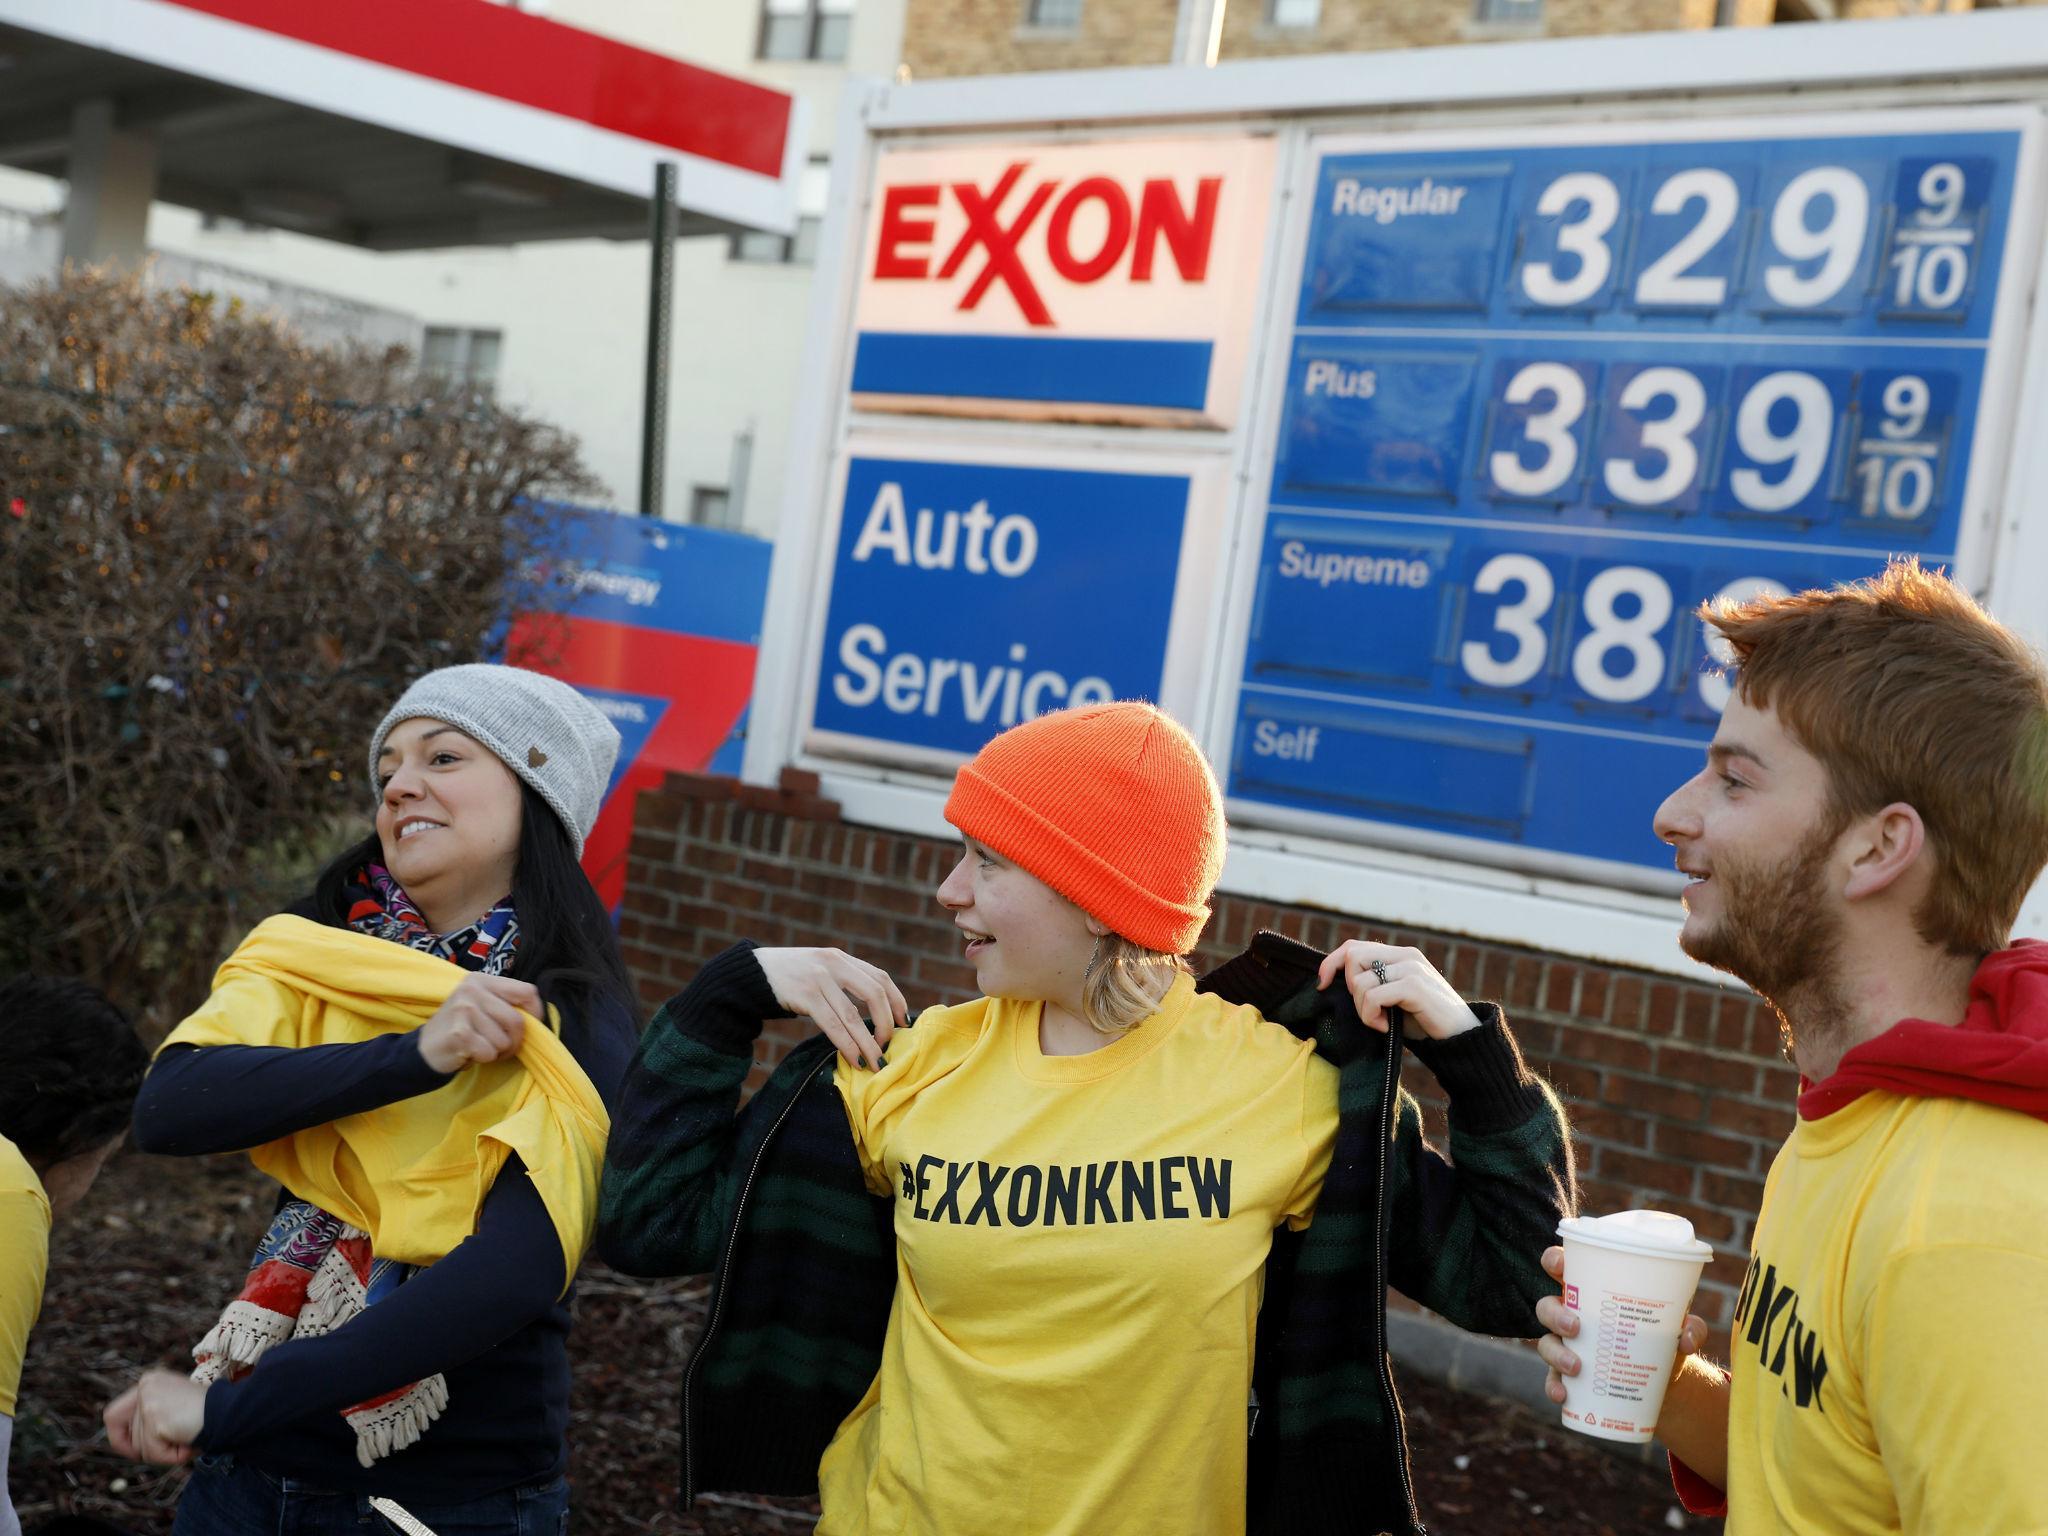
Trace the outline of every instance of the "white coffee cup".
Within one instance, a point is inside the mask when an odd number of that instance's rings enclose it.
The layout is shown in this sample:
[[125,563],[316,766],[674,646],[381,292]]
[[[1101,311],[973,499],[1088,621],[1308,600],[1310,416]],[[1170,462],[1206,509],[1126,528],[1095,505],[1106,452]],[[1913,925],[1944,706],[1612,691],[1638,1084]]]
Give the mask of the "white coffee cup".
[[1570,1217],[1557,1226],[1564,1248],[1564,1304],[1580,1315],[1580,1331],[1570,1344],[1582,1363],[1578,1375],[1562,1377],[1567,1396],[1560,1418],[1565,1426],[1595,1437],[1638,1443],[1649,1441],[1661,1410],[1684,1317],[1712,1248],[1696,1238],[1690,1221],[1671,1213],[1633,1209],[1604,1217]]

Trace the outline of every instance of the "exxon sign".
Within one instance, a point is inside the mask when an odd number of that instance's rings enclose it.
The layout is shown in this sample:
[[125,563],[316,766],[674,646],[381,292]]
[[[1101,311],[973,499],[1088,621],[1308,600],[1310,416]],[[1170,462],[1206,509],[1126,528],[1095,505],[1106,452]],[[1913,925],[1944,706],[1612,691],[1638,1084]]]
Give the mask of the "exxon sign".
[[1098,421],[1227,428],[1236,414],[1272,188],[1272,141],[1237,136],[1079,144],[1009,144],[879,154],[863,246],[852,388],[860,408],[1017,419]]

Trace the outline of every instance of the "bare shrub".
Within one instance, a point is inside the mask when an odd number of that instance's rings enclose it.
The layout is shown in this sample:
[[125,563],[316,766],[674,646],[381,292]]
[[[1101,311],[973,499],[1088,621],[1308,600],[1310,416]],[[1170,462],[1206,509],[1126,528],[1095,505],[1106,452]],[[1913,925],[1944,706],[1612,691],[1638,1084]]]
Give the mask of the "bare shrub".
[[408,679],[431,667],[478,657],[509,601],[536,602],[519,576],[545,530],[528,499],[593,489],[571,438],[482,396],[428,397],[409,354],[325,351],[205,295],[157,292],[138,279],[87,271],[56,285],[0,291],[0,973],[24,966],[84,975],[162,1021],[194,1002],[225,942],[276,906],[278,877],[299,878],[344,835],[359,835],[370,804],[363,758],[370,730]]

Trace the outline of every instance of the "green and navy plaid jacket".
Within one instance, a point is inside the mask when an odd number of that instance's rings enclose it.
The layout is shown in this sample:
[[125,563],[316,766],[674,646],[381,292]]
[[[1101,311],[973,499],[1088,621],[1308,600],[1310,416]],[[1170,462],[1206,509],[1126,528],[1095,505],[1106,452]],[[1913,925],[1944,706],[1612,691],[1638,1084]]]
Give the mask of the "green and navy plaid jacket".
[[[1403,1035],[1365,1030],[1344,988],[1316,989],[1317,950],[1268,934],[1203,979],[1200,986],[1290,1028],[1340,1068],[1340,1123],[1331,1167],[1309,1228],[1275,1231],[1258,1331],[1248,1438],[1248,1533],[1419,1533],[1401,1411],[1385,1347],[1385,1296],[1389,1284],[1465,1329],[1533,1337],[1535,1300],[1555,1289],[1538,1264],[1559,1220],[1574,1211],[1574,1174],[1564,1115],[1546,1086],[1526,1069],[1498,1008],[1476,1004],[1483,1025],[1447,1041],[1408,1042],[1448,1093],[1451,1162],[1423,1141],[1418,1105],[1398,1087]],[[821,1453],[878,1371],[896,1274],[891,1200],[868,1192],[833,1075],[834,1051],[821,1035],[794,1050],[741,1111],[737,1107],[762,1019],[782,1014],[746,944],[718,955],[648,1026],[613,1118],[596,1241],[601,1256],[627,1274],[712,1274],[708,1316],[687,1363],[682,1386],[684,1502],[710,1490],[815,1495]]]

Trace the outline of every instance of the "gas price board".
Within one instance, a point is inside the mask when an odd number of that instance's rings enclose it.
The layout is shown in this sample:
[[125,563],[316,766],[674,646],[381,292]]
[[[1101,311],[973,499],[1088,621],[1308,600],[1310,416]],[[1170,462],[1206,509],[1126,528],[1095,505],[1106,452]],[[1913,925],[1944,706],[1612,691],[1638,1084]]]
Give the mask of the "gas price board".
[[1961,111],[1863,120],[1885,132],[1691,125],[1682,135],[1614,126],[1564,140],[1421,149],[1386,139],[1316,140],[1305,177],[1311,205],[1278,399],[1266,416],[1274,457],[1237,694],[1228,778],[1236,816],[1359,833],[1359,821],[1400,828],[1421,845],[1625,867],[1669,865],[1649,823],[1661,797],[1696,770],[1728,692],[1694,609],[1713,598],[1791,591],[1870,575],[1894,551],[1950,564],[1962,533],[1988,355],[2017,324],[1998,299],[2026,275],[2004,271],[2023,127],[2016,118]]

